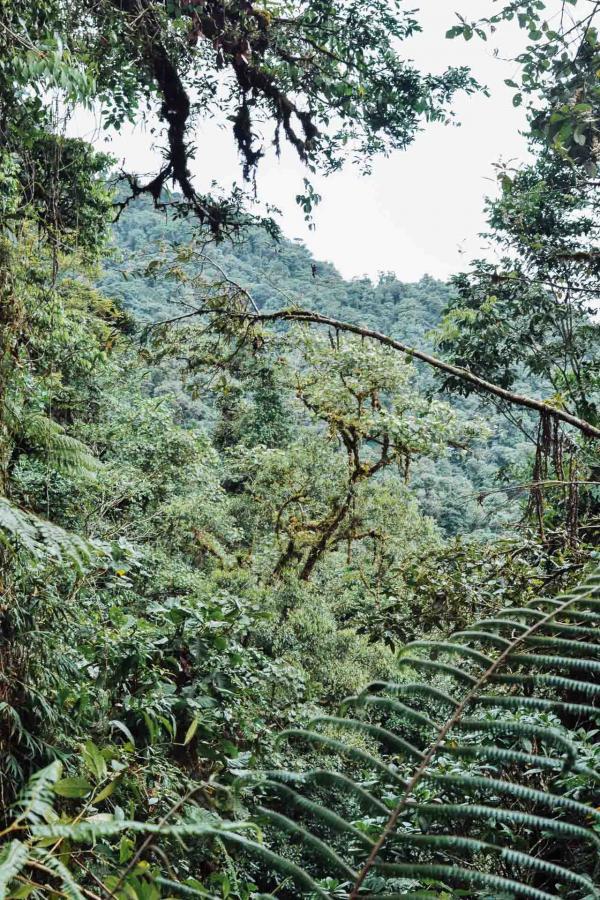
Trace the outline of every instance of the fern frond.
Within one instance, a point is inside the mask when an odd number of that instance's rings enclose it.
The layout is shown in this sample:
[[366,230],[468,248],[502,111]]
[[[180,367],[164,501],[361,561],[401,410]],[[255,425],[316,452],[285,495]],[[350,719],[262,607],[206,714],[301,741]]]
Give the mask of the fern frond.
[[344,711],[345,707],[354,706],[361,708],[371,707],[395,714],[422,727],[437,729],[439,725],[426,715],[404,704],[387,697],[378,696],[371,694],[362,694],[346,698],[342,703],[340,712]]
[[60,761],[56,760],[32,775],[15,802],[14,806],[17,811],[16,824],[26,820],[33,823],[37,823],[48,818],[52,811],[54,799],[53,788],[61,776],[62,768]]
[[461,644],[455,644],[450,642],[432,641],[424,641],[414,641],[406,645],[404,649],[418,648],[433,651],[438,651],[452,655],[457,655],[474,661],[486,668],[492,663],[492,659],[484,654]]
[[538,667],[548,667],[562,671],[574,671],[583,672],[591,674],[600,672],[600,661],[590,659],[538,654],[535,655],[522,653],[510,654],[510,661],[515,663],[528,665],[532,664]]
[[594,891],[593,881],[588,877],[577,874],[568,869],[545,860],[510,848],[502,847],[487,841],[455,834],[450,835],[432,834],[395,834],[394,843],[406,844],[454,853],[461,851],[477,852],[497,854],[504,861],[512,866],[516,865],[540,871],[557,879],[579,885],[587,891]]
[[374,867],[379,873],[406,877],[443,878],[454,884],[458,883],[471,884],[495,891],[496,895],[531,898],[529,900],[556,900],[556,896],[530,886],[522,882],[489,873],[467,868],[460,865],[443,865],[435,863],[418,863],[377,863]]
[[455,728],[475,732],[480,732],[493,735],[506,734],[535,739],[542,744],[553,744],[564,753],[565,765],[572,765],[576,757],[576,750],[573,744],[554,729],[515,721],[491,721],[465,717],[456,723]]
[[102,466],[101,462],[94,456],[86,445],[77,439],[67,434],[61,425],[46,415],[37,412],[28,414],[24,417],[23,426],[23,431],[28,440],[54,469],[70,474],[76,474],[80,472],[97,472]]
[[[427,818],[437,825],[448,820],[453,823],[457,818],[470,820],[479,819],[489,823],[497,822],[523,825],[533,830],[551,833],[567,838],[576,838],[593,844],[595,848],[600,848],[600,838],[592,831],[582,826],[554,818],[537,816],[532,813],[518,810],[472,803],[466,804],[435,804],[419,803],[406,805],[409,811],[413,806],[418,815]],[[461,787],[465,786],[461,779]]]
[[299,788],[304,785],[315,785],[322,788],[331,788],[343,796],[351,796],[358,800],[363,807],[380,816],[389,814],[389,808],[354,780],[342,773],[323,769],[313,769],[300,773],[296,773],[283,770],[266,771],[256,773],[257,777],[262,777],[281,781],[285,784],[292,783]]
[[30,850],[29,859],[30,865],[37,863],[54,876],[59,881],[62,892],[69,900],[84,900],[84,895],[72,874],[68,868],[59,857],[49,852],[33,846]]
[[287,729],[279,735],[279,740],[293,738],[301,740],[311,744],[319,745],[373,769],[378,770],[391,779],[403,785],[406,783],[392,767],[371,754],[359,748],[346,745],[340,741],[323,734],[302,729]]
[[[287,804],[296,809],[313,817],[330,828],[334,832],[351,834],[354,839],[369,849],[372,845],[372,840],[330,809],[305,797],[281,782],[270,779],[266,779],[262,784],[283,798]],[[387,813],[387,809],[382,807],[384,814]]]
[[434,782],[443,785],[452,786],[466,792],[477,787],[482,793],[491,792],[492,796],[497,794],[520,800],[527,804],[528,808],[539,806],[545,806],[555,812],[567,811],[580,818],[600,822],[600,812],[589,806],[570,797],[555,793],[539,790],[515,781],[504,780],[492,777],[467,774],[459,775],[452,775],[433,773],[425,776],[425,780]]
[[[482,643],[490,643],[499,648],[502,649],[509,647],[511,643],[511,641],[496,634],[484,631],[474,630],[464,630],[453,633],[453,639],[464,637],[475,640]],[[492,620],[488,620],[490,623]]]
[[11,883],[26,865],[29,854],[27,845],[18,840],[12,840],[0,849],[0,900],[4,900]]
[[548,637],[536,635],[532,635],[523,642],[527,646],[536,646],[548,647],[557,650],[570,650],[578,654],[585,653],[589,654],[593,657],[600,653],[600,649],[597,644],[555,637]]
[[471,706],[502,707],[517,710],[551,711],[557,713],[562,713],[572,716],[587,718],[600,718],[600,708],[578,703],[519,695],[483,695],[472,699]]
[[412,682],[406,682],[398,683],[383,681],[375,681],[368,684],[358,696],[384,690],[394,694],[406,696],[423,696],[448,706],[456,708],[459,705],[457,700],[439,689],[426,683]]
[[0,497],[0,544],[17,553],[21,552],[38,561],[46,561],[50,559],[57,561],[68,560],[75,565],[78,570],[83,571],[97,553],[107,553],[99,544],[89,541],[33,514],[25,511],[13,505],[5,497]]
[[332,870],[351,880],[355,879],[357,873],[334,851],[323,841],[307,829],[286,816],[271,809],[258,805],[256,808],[259,816],[275,824],[280,829],[300,839],[304,847],[307,847],[323,859]]
[[309,724],[311,728],[317,725],[331,725],[343,730],[360,732],[391,748],[395,751],[417,759],[422,758],[422,753],[416,747],[390,731],[386,729],[361,720],[329,716],[319,716],[312,719]]
[[[588,899],[600,896],[594,882],[598,857],[600,813],[594,806],[600,774],[590,762],[582,737],[594,741],[600,710],[594,702],[600,693],[600,632],[591,625],[600,621],[600,578],[593,572],[580,587],[547,604],[545,600],[502,611],[443,641],[416,641],[403,650],[397,661],[399,674],[409,668],[413,681],[377,681],[343,701],[339,716],[316,716],[306,729],[290,729],[281,736],[301,742],[309,753],[314,746],[337,756],[336,771],[312,770],[297,773],[269,771],[255,789],[262,791],[261,814],[288,833],[310,832],[304,824],[296,831],[288,822],[309,821],[318,829],[318,838],[340,857],[339,846],[346,846],[345,865],[360,870],[348,897],[403,896],[391,886],[398,878],[417,880],[417,894],[433,882],[466,889],[471,897],[507,896],[547,900],[558,895]],[[342,736],[361,734],[378,750],[363,750]],[[324,878],[340,863],[321,852]],[[373,892],[365,878],[370,873],[376,876],[381,893]],[[356,778],[356,766],[368,779],[368,794]],[[578,788],[573,797],[564,785],[576,776]],[[360,868],[360,849],[369,847],[368,859]],[[412,759],[417,765],[414,775],[405,777]],[[362,817],[348,822],[347,809]],[[314,858],[309,839],[304,849]],[[449,716],[441,727],[435,719]]]
[[462,759],[484,760],[499,763],[523,765],[553,771],[563,771],[567,769],[584,774],[588,774],[596,780],[599,776],[584,765],[570,762],[567,767],[565,758],[555,757],[502,747],[491,744],[480,745],[476,744],[456,744],[450,743],[444,746],[444,751],[450,755]]
[[494,674],[489,681],[500,684],[516,684],[534,687],[539,686],[553,688],[566,692],[574,692],[596,697],[600,695],[600,684],[568,678],[559,675],[543,674],[525,674]]
[[433,672],[440,675],[453,677],[458,681],[462,681],[472,686],[477,683],[477,678],[452,665],[441,663],[435,660],[409,656],[405,656],[397,659],[397,664],[398,668],[408,666],[418,671],[420,669]]

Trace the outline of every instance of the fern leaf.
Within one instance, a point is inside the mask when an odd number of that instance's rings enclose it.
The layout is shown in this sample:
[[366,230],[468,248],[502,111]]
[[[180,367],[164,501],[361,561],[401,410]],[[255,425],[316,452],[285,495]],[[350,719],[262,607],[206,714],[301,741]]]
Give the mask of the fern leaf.
[[23,432],[32,444],[57,471],[62,471],[68,474],[75,474],[81,472],[96,472],[103,464],[92,454],[87,446],[77,439],[67,434],[61,425],[47,416],[40,413],[28,413],[25,418],[23,424]]
[[459,681],[465,682],[473,687],[477,682],[477,678],[469,674],[454,666],[433,660],[409,656],[404,656],[397,660],[397,667],[409,666],[416,670],[422,669],[431,671],[437,674],[450,676]]
[[437,773],[433,773],[425,776],[426,780],[430,780],[440,784],[454,786],[463,791],[475,788],[518,799],[527,803],[529,807],[538,805],[545,806],[554,811],[568,811],[583,819],[595,820],[600,823],[600,812],[570,797],[539,790],[515,781],[507,781],[488,776],[484,777],[470,774],[457,776]]
[[54,524],[42,519],[31,512],[27,512],[11,504],[4,497],[0,497],[0,543],[9,549],[18,552],[23,552],[34,559],[44,562],[51,558],[57,561],[68,559],[82,572],[89,564],[96,553],[105,552],[104,548],[67,531]]
[[459,705],[457,700],[439,689],[426,683],[415,682],[397,683],[382,681],[375,681],[368,684],[359,696],[377,691],[388,691],[395,694],[408,696],[423,696],[448,706],[456,708]]
[[548,893],[521,882],[490,873],[484,872],[458,865],[445,865],[430,863],[418,863],[377,863],[374,867],[378,872],[405,877],[438,877],[448,879],[452,884],[457,882],[476,885],[495,891],[496,895],[522,897],[530,898],[530,900],[556,900],[556,895]]
[[[407,809],[414,808],[419,817],[423,816],[436,824],[447,820],[454,821],[458,818],[463,819],[479,819],[491,823],[498,822],[523,825],[533,830],[552,833],[567,838],[574,838],[591,843],[595,848],[600,848],[600,838],[592,831],[581,826],[560,819],[538,816],[530,812],[472,803],[466,804],[436,804],[417,803],[408,805]],[[461,779],[460,784],[461,788],[466,787]]]
[[336,726],[337,728],[361,732],[374,739],[393,748],[397,752],[418,759],[422,758],[422,754],[416,747],[390,731],[362,720],[328,716],[318,716],[311,720],[308,727],[313,727],[318,724]]
[[350,795],[357,799],[363,807],[379,815],[385,815],[389,814],[389,808],[364,788],[352,779],[342,773],[323,769],[312,769],[299,774],[283,770],[267,771],[259,774],[270,779],[279,780],[286,784],[291,783],[299,787],[303,785],[313,784],[323,788],[332,788],[343,796]]
[[48,851],[41,850],[33,846],[30,851],[30,858],[39,862],[39,864],[50,870],[53,874],[60,882],[62,893],[70,900],[84,900],[84,895],[79,887],[72,874],[60,858]]
[[571,702],[519,695],[484,695],[473,698],[472,706],[481,706],[502,707],[519,710],[530,709],[540,711],[551,711],[577,717],[600,718],[600,708],[588,705]]
[[16,819],[16,823],[26,820],[35,823],[47,819],[52,812],[54,799],[53,786],[61,777],[62,765],[59,761],[55,761],[32,775],[14,804],[15,808],[19,811]]
[[383,697],[370,694],[362,694],[354,697],[347,698],[342,702],[341,712],[348,706],[355,706],[364,708],[370,707],[388,712],[397,714],[401,717],[422,727],[437,729],[439,725],[426,715],[404,704],[387,697]]
[[[346,773],[268,773],[268,780],[291,786],[267,791],[267,802],[282,804],[288,819],[307,818],[339,844],[344,838],[355,867],[357,850],[370,844],[368,859],[349,894],[353,897],[402,896],[386,889],[387,882],[400,878],[466,887],[470,896],[506,896],[547,900],[555,896],[598,897],[592,877],[600,841],[595,833],[600,813],[591,803],[600,775],[580,752],[582,735],[573,731],[572,722],[593,723],[600,715],[593,702],[600,692],[600,634],[591,624],[599,622],[600,578],[594,574],[577,589],[548,604],[545,600],[501,611],[444,641],[418,641],[406,647],[398,660],[398,669],[411,668],[418,678],[407,682],[376,681],[342,703],[339,717],[317,716],[307,729],[291,729],[283,735],[335,753],[341,768],[344,762],[369,773],[367,800],[360,803],[362,786]],[[369,816],[367,841],[356,841],[350,828],[357,828],[336,810],[345,809],[343,797],[356,799]],[[365,734],[379,750],[368,753],[337,737],[345,732]],[[578,793],[572,797],[563,787],[565,771],[578,778]],[[382,893],[370,893],[364,876],[370,872],[377,877]],[[403,777],[412,755],[418,767],[407,781]],[[548,724],[548,712],[560,717],[561,729]],[[442,727],[434,722],[440,711],[449,717]],[[409,728],[412,753],[407,755],[405,730]],[[394,784],[401,784],[400,797],[389,796]],[[575,855],[563,851],[574,842],[580,848]],[[463,822],[472,832],[456,831],[456,822]],[[513,847],[513,829],[524,846]],[[395,770],[398,753],[402,759],[401,774]],[[383,812],[393,803],[393,812],[384,819]],[[270,810],[272,823],[282,813]],[[441,688],[451,681],[451,695]],[[335,739],[321,730],[335,729]],[[279,821],[284,831],[290,831],[290,824]],[[505,688],[524,688],[516,695]],[[454,656],[455,666],[443,659]],[[318,790],[316,799],[308,792]]]
[[491,721],[465,717],[456,723],[455,727],[461,730],[467,730],[483,732],[493,735],[498,734],[511,734],[516,736],[536,739],[543,744],[548,743],[554,745],[565,754],[565,763],[571,765],[575,761],[576,753],[574,745],[555,730],[521,722],[511,721]]
[[419,648],[424,649],[433,650],[465,657],[474,661],[486,668],[492,664],[492,659],[484,654],[461,644],[456,644],[448,642],[434,641],[414,641],[406,645],[405,649]]
[[349,758],[381,772],[393,780],[403,785],[406,783],[393,768],[371,754],[361,749],[346,745],[340,741],[323,734],[302,729],[288,729],[281,733],[279,740],[284,739],[295,738],[310,743],[320,745]]
[[258,804],[256,808],[260,816],[272,822],[280,829],[300,839],[304,847],[308,847],[323,859],[336,872],[351,880],[356,879],[356,872],[335,852],[323,841],[307,829],[298,824],[288,817]]
[[509,647],[511,643],[511,641],[496,634],[480,630],[464,630],[453,633],[453,639],[464,637],[475,640],[482,643],[490,643],[499,648],[502,649]]
[[577,654],[590,654],[592,657],[600,654],[600,649],[597,644],[555,637],[548,637],[536,635],[532,635],[524,641],[525,645],[548,647],[555,649],[566,650],[570,650]]
[[554,878],[583,887],[587,891],[594,891],[594,885],[590,878],[577,874],[566,868],[547,861],[542,858],[504,847],[478,839],[455,834],[451,835],[431,834],[396,834],[393,842],[437,849],[442,849],[447,852],[467,851],[497,854],[503,860],[509,864],[541,871]]
[[517,684],[535,687],[540,686],[554,688],[567,692],[574,692],[586,695],[600,696],[600,684],[568,678],[562,676],[550,674],[495,674],[489,680],[499,684]]
[[4,900],[6,896],[11,883],[14,879],[25,866],[29,855],[28,847],[19,840],[13,840],[0,849],[0,900]]
[[[263,781],[263,785],[283,797],[287,804],[313,817],[326,825],[335,832],[351,834],[354,840],[362,844],[367,848],[372,847],[372,840],[358,830],[350,823],[329,809],[303,796],[282,783],[271,779]],[[388,812],[384,806],[384,812]]]

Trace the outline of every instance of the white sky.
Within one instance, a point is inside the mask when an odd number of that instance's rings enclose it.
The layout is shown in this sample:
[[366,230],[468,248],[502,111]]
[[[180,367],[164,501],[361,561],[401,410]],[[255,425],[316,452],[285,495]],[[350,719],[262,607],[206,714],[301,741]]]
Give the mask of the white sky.
[[[303,169],[288,150],[279,161],[273,153],[262,161],[258,174],[259,197],[283,210],[282,227],[287,237],[303,239],[317,258],[332,261],[346,278],[392,270],[404,281],[418,280],[425,272],[441,279],[466,266],[469,260],[481,253],[482,243],[478,236],[485,224],[483,209],[485,195],[496,192],[493,164],[501,159],[518,161],[526,158],[525,140],[519,133],[525,122],[523,109],[512,107],[513,90],[504,85],[504,79],[516,76],[516,65],[493,57],[493,42],[445,40],[445,31],[456,22],[455,10],[472,19],[496,9],[486,0],[415,0],[407,7],[421,7],[418,16],[424,32],[401,45],[402,56],[413,58],[422,71],[440,72],[449,65],[469,65],[475,77],[488,85],[492,96],[457,97],[454,106],[460,126],[427,125],[408,150],[376,161],[371,176],[362,176],[352,166],[330,177],[311,179],[323,199],[315,214],[316,231],[309,232],[294,198],[302,189]],[[199,174],[201,190],[213,179],[228,187],[234,180],[241,183],[241,171],[231,135],[212,126],[194,136],[199,150],[191,169]],[[113,153],[126,167],[143,173],[156,167],[156,158],[151,149],[151,136],[138,127],[110,137],[108,146],[96,138],[95,143]],[[504,55],[514,55],[522,39],[516,27],[505,26],[498,34]],[[94,130],[90,114],[80,113],[70,131],[90,138]]]

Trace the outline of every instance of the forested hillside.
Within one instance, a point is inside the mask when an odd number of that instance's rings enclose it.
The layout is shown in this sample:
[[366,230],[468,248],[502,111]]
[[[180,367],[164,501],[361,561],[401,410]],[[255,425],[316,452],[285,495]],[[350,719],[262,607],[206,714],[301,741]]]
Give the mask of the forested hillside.
[[[459,16],[447,39],[525,45],[514,61],[514,105],[528,104],[529,163],[498,169],[498,195],[486,201],[489,254],[442,284],[430,278],[404,285],[392,274],[350,281],[285,235],[286,223],[253,216],[246,191],[200,193],[193,173],[204,124],[211,117],[230,131],[251,200],[256,169],[286,142],[311,176],[404,150],[430,122],[452,122],[455,96],[486,90],[464,66],[422,72],[403,52],[403,42],[419,30],[418,11],[384,0],[289,1],[46,0],[27,6],[0,0],[0,900],[160,900],[164,898],[387,900],[406,897],[433,900],[589,900],[600,897],[599,729],[600,603],[598,138],[600,115],[598,4],[569,0],[558,15],[541,0],[490,5],[476,22]],[[108,134],[143,123],[163,150],[154,174],[115,170],[113,159],[68,131],[71,120],[93,109]],[[309,181],[298,201],[308,215],[316,197]]]
[[[315,260],[302,242],[272,237],[262,229],[250,229],[242,235],[206,248],[204,265],[210,270],[210,260],[214,263],[212,277],[217,278],[219,267],[231,278],[247,288],[260,308],[277,309],[287,298],[302,299],[302,304],[341,318],[356,319],[390,334],[401,333],[411,342],[422,343],[427,334],[440,320],[448,299],[448,287],[426,276],[416,285],[402,285],[392,273],[383,275],[375,287],[368,278],[345,281],[332,264]],[[185,245],[192,239],[193,230],[187,221],[170,218],[154,210],[149,202],[138,201],[130,206],[113,227],[115,254],[102,281],[103,289],[121,298],[124,304],[141,318],[155,321],[178,314],[178,289],[174,284],[159,278],[123,279],[122,274],[139,271],[171,245]]]
[[[382,274],[375,285],[367,278],[344,281],[332,264],[314,260],[304,245],[283,238],[275,239],[262,230],[249,230],[241,237],[205,249],[190,267],[190,271],[203,270],[208,280],[226,277],[246,288],[260,310],[274,310],[287,303],[294,303],[349,322],[355,322],[404,339],[410,346],[431,347],[450,295],[450,287],[427,276],[415,284],[402,284],[392,273]],[[469,535],[483,539],[515,524],[521,508],[518,500],[502,492],[502,482],[508,469],[526,465],[532,451],[531,443],[513,423],[494,411],[485,411],[486,428],[467,452],[450,449],[443,459],[418,461],[411,471],[410,484],[423,512],[434,518],[446,535]],[[139,327],[186,314],[194,291],[182,295],[181,284],[152,274],[152,268],[191,240],[192,232],[187,222],[167,218],[148,204],[137,201],[113,227],[113,250],[98,285],[109,296],[117,298],[138,322]],[[156,392],[178,397],[183,415],[206,421],[209,433],[215,417],[210,390],[192,406],[180,389],[179,376],[164,367],[154,374]],[[480,414],[479,403],[454,397],[450,403],[466,418]],[[424,393],[438,386],[427,367],[419,367],[418,379]],[[529,417],[524,417],[525,426],[532,427]]]

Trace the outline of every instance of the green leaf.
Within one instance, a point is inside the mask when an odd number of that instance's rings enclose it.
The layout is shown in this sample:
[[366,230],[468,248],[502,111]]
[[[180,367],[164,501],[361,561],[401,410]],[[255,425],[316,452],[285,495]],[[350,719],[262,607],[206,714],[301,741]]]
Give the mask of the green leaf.
[[92,804],[96,804],[109,797],[114,791],[120,778],[120,777],[114,779],[110,782],[93,797],[91,801]]
[[111,720],[109,724],[123,733],[134,748],[136,744],[135,739],[129,729],[122,721],[118,720]]
[[119,844],[119,862],[122,864],[128,863],[133,855],[135,847],[135,841],[127,836],[122,834]]
[[85,767],[99,781],[105,778],[107,773],[107,768],[106,761],[99,749],[92,741],[87,741],[82,748],[82,756]]
[[193,738],[197,730],[199,723],[199,718],[200,717],[196,716],[191,723],[186,732],[182,746],[188,745]]
[[12,881],[25,865],[29,856],[27,846],[18,840],[13,840],[0,850],[0,898],[5,897],[7,889]]
[[61,779],[54,784],[53,789],[57,795],[66,798],[81,798],[87,795],[92,789],[92,785],[85,778],[79,777],[69,777]]

